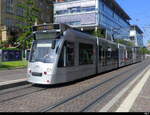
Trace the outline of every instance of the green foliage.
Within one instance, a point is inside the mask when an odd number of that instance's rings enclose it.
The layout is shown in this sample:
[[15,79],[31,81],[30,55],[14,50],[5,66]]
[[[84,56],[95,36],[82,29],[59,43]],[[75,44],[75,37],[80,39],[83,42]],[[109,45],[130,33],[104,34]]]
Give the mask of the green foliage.
[[146,48],[140,48],[140,52],[143,54],[150,54],[150,50],[149,50]]
[[21,50],[18,48],[0,48],[2,50]]
[[146,41],[150,44],[150,40]]
[[28,62],[26,61],[13,61],[11,62],[2,62],[0,65],[0,70],[10,69],[21,68],[27,67]]
[[5,48],[8,46],[9,42],[10,41],[4,41],[0,43],[0,49]]
[[105,33],[104,35],[103,30],[99,29],[96,31],[94,29],[94,32],[93,30],[91,34],[95,36],[100,38],[104,38],[105,37]]
[[17,5],[17,7],[19,7],[23,9],[24,9],[24,16],[16,16],[16,17],[19,21],[25,23],[23,24],[17,24],[17,25],[23,32],[20,36],[17,41],[21,44],[21,47],[23,47],[23,43],[25,45],[25,48],[27,48],[31,46],[31,42],[32,40],[25,41],[25,43],[22,42],[24,42],[24,39],[32,33],[32,27],[38,19],[38,14],[40,10],[36,7],[36,3],[35,2],[37,1],[33,0],[26,0],[26,1]]
[[115,42],[118,43],[123,44],[129,46],[133,46],[135,45],[131,42],[127,41],[123,39],[115,39]]

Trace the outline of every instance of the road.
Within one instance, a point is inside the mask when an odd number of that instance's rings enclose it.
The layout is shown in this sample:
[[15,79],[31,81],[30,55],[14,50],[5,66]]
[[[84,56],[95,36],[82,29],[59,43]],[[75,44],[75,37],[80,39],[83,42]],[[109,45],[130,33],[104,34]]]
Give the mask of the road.
[[[65,84],[61,85],[49,86],[33,85],[29,84],[27,85],[14,88],[8,90],[4,90],[0,91],[0,112],[86,112],[88,111],[93,112],[97,112],[99,111],[106,105],[121,91],[133,80],[150,64],[150,60],[146,60],[146,61],[132,65],[112,71],[98,75],[89,77],[86,79],[75,82]],[[113,105],[112,106],[108,111],[113,112],[117,110],[117,108],[128,94],[134,85],[117,101],[118,102]],[[18,70],[17,75],[21,75],[20,70],[19,72]],[[135,82],[137,82],[142,78],[140,78]],[[23,69],[22,72],[24,71]]]
[[24,79],[26,76],[27,69],[25,68],[26,69],[21,69],[7,70],[0,70],[0,82],[4,82],[18,79]]

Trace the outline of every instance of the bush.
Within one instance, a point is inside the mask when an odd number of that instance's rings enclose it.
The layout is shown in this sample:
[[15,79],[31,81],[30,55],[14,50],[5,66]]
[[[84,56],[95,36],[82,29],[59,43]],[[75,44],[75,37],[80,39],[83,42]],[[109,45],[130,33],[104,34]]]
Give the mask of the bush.
[[18,48],[0,48],[2,50],[21,50]]

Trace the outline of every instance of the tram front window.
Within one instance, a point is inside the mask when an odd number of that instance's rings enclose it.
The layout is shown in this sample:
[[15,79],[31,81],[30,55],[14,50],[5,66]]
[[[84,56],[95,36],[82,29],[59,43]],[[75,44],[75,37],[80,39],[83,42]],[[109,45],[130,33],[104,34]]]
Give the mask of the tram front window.
[[[52,48],[52,40],[38,40],[34,42],[33,45],[32,49],[31,54],[30,62],[37,62],[50,63],[54,63],[56,59],[56,51],[55,49],[57,48],[53,49]],[[56,40],[56,45],[58,44],[58,40]]]

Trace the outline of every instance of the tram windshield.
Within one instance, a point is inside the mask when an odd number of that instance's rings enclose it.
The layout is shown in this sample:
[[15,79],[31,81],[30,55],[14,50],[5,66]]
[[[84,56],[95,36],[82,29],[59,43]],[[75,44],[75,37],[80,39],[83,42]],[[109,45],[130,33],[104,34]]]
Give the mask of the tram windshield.
[[[53,49],[52,46],[52,42],[53,40],[44,39],[42,40],[41,38],[40,40],[36,40],[33,44],[33,45],[31,53],[30,62],[37,62],[50,63],[54,63],[56,59],[56,48]],[[59,40],[56,39],[55,41],[56,43],[56,47],[58,47]]]

